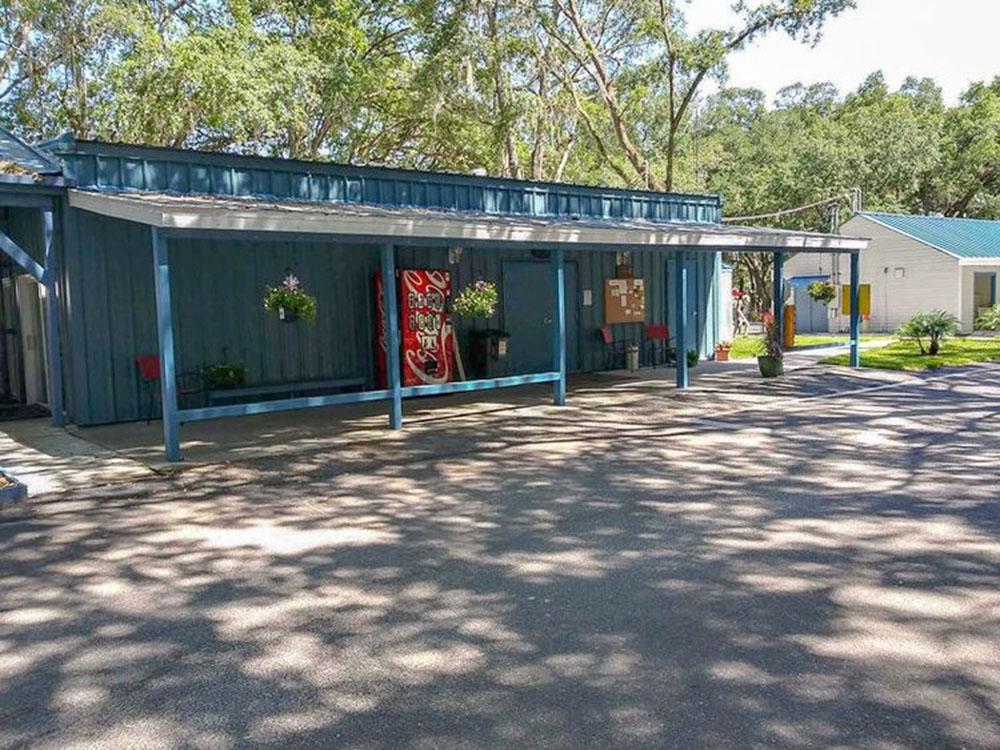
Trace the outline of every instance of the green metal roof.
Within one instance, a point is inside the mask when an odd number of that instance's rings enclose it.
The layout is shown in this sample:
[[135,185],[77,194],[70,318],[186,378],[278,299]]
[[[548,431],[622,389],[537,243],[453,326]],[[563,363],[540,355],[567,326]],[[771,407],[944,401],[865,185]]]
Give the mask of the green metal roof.
[[885,226],[945,252],[961,258],[1000,258],[1000,220],[990,220],[895,214],[872,212],[860,214]]

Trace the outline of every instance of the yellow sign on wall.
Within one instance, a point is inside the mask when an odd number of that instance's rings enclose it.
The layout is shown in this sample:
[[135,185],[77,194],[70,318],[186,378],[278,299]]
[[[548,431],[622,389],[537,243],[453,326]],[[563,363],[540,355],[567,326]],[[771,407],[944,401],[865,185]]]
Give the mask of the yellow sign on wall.
[[[859,284],[859,301],[860,313],[862,317],[866,318],[871,315],[871,284]],[[850,285],[842,285],[841,304],[841,313],[846,316],[850,314]]]

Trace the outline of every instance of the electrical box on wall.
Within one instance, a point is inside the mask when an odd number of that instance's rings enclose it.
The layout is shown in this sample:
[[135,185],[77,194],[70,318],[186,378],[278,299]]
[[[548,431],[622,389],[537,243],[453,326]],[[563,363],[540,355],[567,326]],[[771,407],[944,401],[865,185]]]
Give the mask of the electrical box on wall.
[[582,302],[583,306],[593,306],[593,294],[591,289],[584,289],[582,292]]

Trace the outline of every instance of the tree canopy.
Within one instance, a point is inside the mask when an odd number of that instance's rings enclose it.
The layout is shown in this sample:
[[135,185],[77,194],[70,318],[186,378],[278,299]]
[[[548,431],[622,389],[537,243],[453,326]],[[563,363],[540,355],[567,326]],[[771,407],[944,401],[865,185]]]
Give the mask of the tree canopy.
[[790,84],[771,102],[759,91],[725,87],[727,58],[765,34],[788,34],[807,44],[815,40],[828,19],[853,7],[853,0],[763,0],[738,2],[733,27],[692,31],[686,25],[683,0],[8,0],[0,10],[0,124],[32,139],[71,132],[80,137],[261,154],[490,173],[505,176],[724,194],[727,215],[755,215],[818,202],[816,209],[774,218],[777,225],[827,228],[828,200],[860,187],[868,209],[994,217],[1000,215],[1000,78],[972,85],[956,105],[946,106],[934,81],[911,79],[895,91],[875,72],[854,92],[839,92],[831,84]]

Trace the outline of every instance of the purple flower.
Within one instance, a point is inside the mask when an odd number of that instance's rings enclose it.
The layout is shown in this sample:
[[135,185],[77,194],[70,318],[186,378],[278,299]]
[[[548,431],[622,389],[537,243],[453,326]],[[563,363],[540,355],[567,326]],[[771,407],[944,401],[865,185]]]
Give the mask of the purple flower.
[[283,285],[288,289],[293,291],[296,290],[300,287],[300,282],[298,278],[292,274],[288,274],[283,281]]

